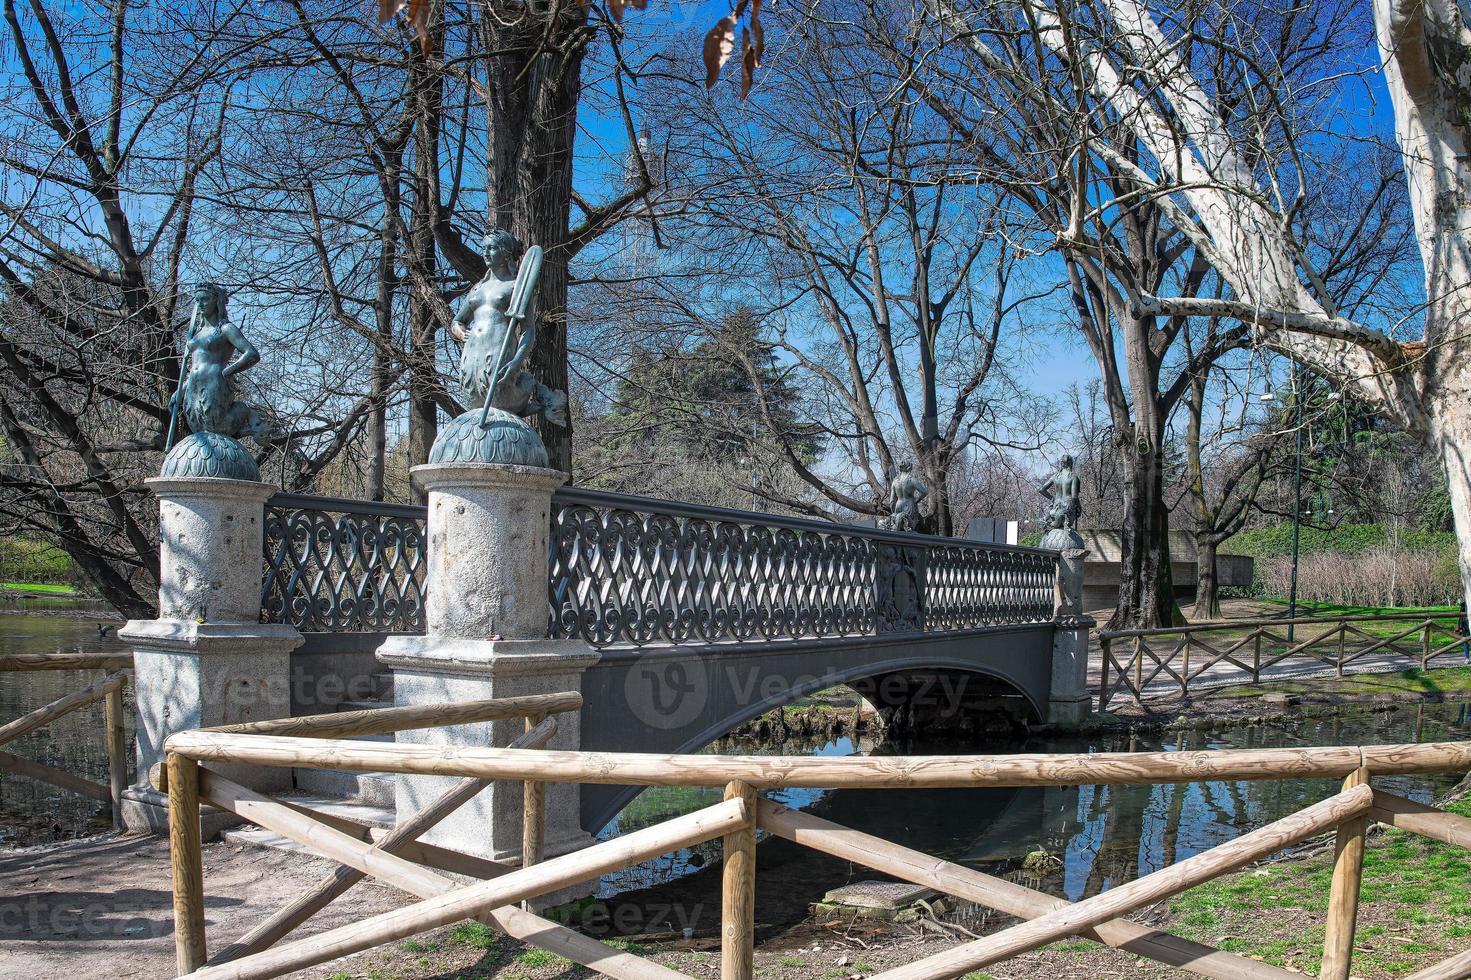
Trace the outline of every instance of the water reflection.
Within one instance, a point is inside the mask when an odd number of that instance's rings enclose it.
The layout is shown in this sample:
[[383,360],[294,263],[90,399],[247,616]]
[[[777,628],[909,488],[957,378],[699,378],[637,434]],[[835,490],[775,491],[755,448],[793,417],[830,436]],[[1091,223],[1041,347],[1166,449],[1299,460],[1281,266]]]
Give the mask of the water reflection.
[[[1015,873],[1030,852],[1045,851],[1058,871],[1040,883],[1046,890],[1075,901],[1178,862],[1336,793],[1341,782],[1334,778],[1272,781],[1216,781],[1185,784],[998,789],[786,791],[770,794],[782,804],[966,865],[998,873]],[[822,755],[1146,751],[1165,751],[1460,740],[1471,736],[1471,718],[1465,703],[1385,709],[1349,706],[1315,718],[1286,712],[1271,723],[1216,733],[1191,732],[1160,738],[1105,736],[957,743],[856,744],[846,737],[817,744],[754,744],[747,740],[717,743],[709,752]],[[757,865],[791,887],[869,875],[813,852],[773,840],[763,842]],[[643,792],[600,836],[604,839],[719,801],[721,791],[660,788]],[[720,863],[719,841],[605,878],[599,891],[602,898],[657,885]],[[1456,785],[1457,775],[1380,777],[1375,785],[1424,802]]]
[[[28,778],[0,773],[0,844],[35,844],[102,832],[111,826],[108,806]],[[70,714],[0,749],[106,784],[108,767],[103,735],[103,704],[98,702]],[[126,652],[126,645],[115,638],[115,629],[100,637],[95,619],[62,615],[0,614],[0,655],[31,653],[74,652],[99,654]],[[102,671],[46,671],[42,672],[0,672],[0,723],[10,721],[101,678]],[[76,600],[47,599],[48,608],[75,608]],[[127,688],[127,717],[130,738],[132,731],[132,685]]]

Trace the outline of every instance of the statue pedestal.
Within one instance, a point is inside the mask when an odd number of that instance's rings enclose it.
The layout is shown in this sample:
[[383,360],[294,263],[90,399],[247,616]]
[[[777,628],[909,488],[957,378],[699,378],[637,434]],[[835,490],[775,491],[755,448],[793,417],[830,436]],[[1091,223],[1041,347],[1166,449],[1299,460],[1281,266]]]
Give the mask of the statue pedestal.
[[[378,648],[378,661],[394,670],[395,703],[401,706],[580,691],[582,674],[600,656],[580,641],[528,640],[464,640],[422,637],[393,637]],[[421,837],[427,842],[506,863],[519,864],[522,850],[523,793],[520,781],[495,782]],[[504,747],[525,732],[523,719],[499,721],[397,732],[396,743],[450,747]],[[546,784],[545,853],[548,858],[587,846],[592,838],[580,828],[579,786],[567,783]],[[396,779],[395,804],[400,822],[419,811],[459,781],[459,777],[401,775]],[[580,717],[576,712],[556,715],[557,731],[546,747],[574,751],[580,748]]]
[[[260,624],[261,542],[264,504],[275,488],[257,481],[206,476],[176,475],[147,481],[160,500],[160,562],[159,619],[130,621],[117,635],[133,646],[137,719],[137,780],[124,794],[123,821],[131,831],[161,832],[167,824],[167,800],[149,785],[149,769],[164,760],[164,742],[172,733],[206,727],[290,716],[290,652],[303,642],[294,627]],[[267,793],[291,787],[290,768],[218,765],[227,777]],[[191,461],[212,459],[196,452],[207,441],[193,435],[171,453],[164,472],[185,473]],[[219,813],[205,821],[216,829],[236,819]]]
[[1090,629],[1097,623],[1081,609],[1084,577],[1084,559],[1088,553],[1080,536],[1072,529],[1052,529],[1043,536],[1041,547],[1060,552],[1055,592],[1054,631],[1048,722],[1061,725],[1076,725],[1091,712],[1092,697],[1087,685]]
[[[464,460],[465,452],[454,462],[435,462],[414,468],[413,475],[428,493],[427,633],[422,637],[392,637],[378,648],[378,660],[394,670],[395,703],[401,706],[580,690],[582,674],[600,655],[582,641],[548,640],[547,556],[552,493],[566,480],[563,473],[540,466]],[[498,861],[520,863],[522,835],[522,788],[519,782],[496,782],[423,836],[426,841]],[[580,827],[579,787],[572,783],[547,785],[545,845],[548,857],[586,846],[592,840]],[[444,746],[505,746],[525,731],[523,719],[400,732],[399,743]],[[401,775],[395,784],[398,819],[406,820],[453,784],[457,778]],[[580,749],[580,720],[577,714],[556,715],[558,730],[548,748]],[[449,431],[449,448],[476,451],[487,442],[460,417]],[[438,442],[432,458],[450,455]],[[508,431],[505,441],[525,437]]]

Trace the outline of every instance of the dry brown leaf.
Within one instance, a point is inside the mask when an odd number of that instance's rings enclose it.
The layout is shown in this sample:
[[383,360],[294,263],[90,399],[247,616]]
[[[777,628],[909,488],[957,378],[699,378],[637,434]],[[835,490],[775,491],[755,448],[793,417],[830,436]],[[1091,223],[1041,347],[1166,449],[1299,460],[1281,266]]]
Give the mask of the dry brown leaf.
[[393,18],[404,5],[404,0],[379,0],[379,10],[378,15],[380,24],[386,23]]
[[749,30],[742,29],[742,56],[741,60],[742,72],[740,91],[740,98],[745,99],[753,83],[754,71],[757,64],[755,50],[752,44]]
[[623,0],[607,0],[607,6],[609,14],[615,22],[621,23],[623,14],[623,9],[624,5]]
[[704,63],[707,70],[706,87],[711,89],[717,80],[721,69],[730,56],[734,48],[736,19],[736,14],[731,14],[721,19],[710,31],[705,38],[703,52]]

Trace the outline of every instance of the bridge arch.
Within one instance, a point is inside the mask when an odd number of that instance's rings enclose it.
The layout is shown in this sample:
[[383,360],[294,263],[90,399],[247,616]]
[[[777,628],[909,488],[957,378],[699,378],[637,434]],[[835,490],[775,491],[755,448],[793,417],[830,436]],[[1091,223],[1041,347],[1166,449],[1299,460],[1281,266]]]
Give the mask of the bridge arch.
[[[984,629],[955,633],[827,642],[771,643],[712,648],[667,647],[655,650],[603,651],[603,659],[583,676],[582,743],[613,751],[680,753],[697,751],[733,729],[773,709],[833,686],[850,686],[883,710],[913,710],[922,684],[931,708],[965,710],[965,702],[981,697],[1019,696],[1032,718],[1045,718],[1050,679],[1051,628],[1049,624]],[[582,790],[582,826],[595,833],[638,793],[638,787],[584,786]]]

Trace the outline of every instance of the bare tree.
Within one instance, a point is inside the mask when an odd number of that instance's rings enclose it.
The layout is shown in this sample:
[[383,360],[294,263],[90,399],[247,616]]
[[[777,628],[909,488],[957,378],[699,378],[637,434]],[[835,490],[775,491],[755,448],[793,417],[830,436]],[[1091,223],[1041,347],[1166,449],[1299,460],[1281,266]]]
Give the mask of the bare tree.
[[[1423,338],[1401,342],[1392,332],[1344,311],[1325,280],[1322,258],[1305,247],[1293,214],[1311,189],[1302,149],[1287,125],[1311,93],[1278,75],[1257,33],[1243,28],[1241,11],[1205,6],[1216,16],[1173,19],[1163,25],[1138,0],[1103,0],[1087,8],[1033,8],[1034,38],[1068,66],[1076,90],[1123,121],[1131,135],[1130,148],[1099,140],[1090,149],[1129,173],[1134,193],[1151,195],[1230,287],[1229,297],[1206,299],[1187,293],[1165,296],[1131,283],[1125,298],[1131,310],[1160,315],[1232,316],[1252,325],[1262,341],[1336,381],[1432,447],[1443,460],[1459,537],[1461,572],[1471,596],[1471,407],[1471,339],[1464,327],[1471,310],[1471,262],[1464,230],[1471,221],[1465,107],[1471,99],[1458,68],[1471,38],[1460,6],[1448,0],[1377,0],[1372,6],[1383,75],[1392,103],[1424,275]],[[1270,129],[1285,136],[1267,167],[1257,166],[1262,130],[1235,126],[1236,116],[1207,83],[1199,52],[1260,81],[1272,98],[1259,117],[1279,120]],[[1354,10],[1335,7],[1316,36],[1348,36]],[[1417,319],[1408,308],[1400,323]],[[1305,8],[1326,15],[1330,7]]]
[[[1019,309],[1040,292],[1017,272],[1022,253],[1007,243],[997,196],[984,186],[965,187],[943,179],[952,146],[935,137],[937,119],[923,103],[903,95],[894,66],[870,47],[865,30],[792,12],[780,14],[788,45],[801,46],[804,57],[777,60],[745,104],[706,97],[699,78],[675,76],[645,98],[665,106],[653,122],[669,189],[658,213],[658,232],[673,254],[660,265],[609,283],[609,292],[643,311],[640,327],[666,337],[695,344],[735,301],[755,309],[765,343],[783,367],[783,379],[803,394],[804,420],[817,428],[829,452],[816,461],[805,455],[813,430],[779,424],[774,396],[757,400],[754,418],[737,422],[805,485],[806,494],[794,499],[787,481],[774,481],[765,493],[783,507],[885,516],[887,483],[901,460],[910,460],[930,493],[924,528],[949,535],[956,527],[950,498],[952,469],[966,454],[991,446],[1037,446],[1039,413],[1011,379],[1008,365],[1021,343]],[[747,374],[760,390],[764,366],[748,361]]]

